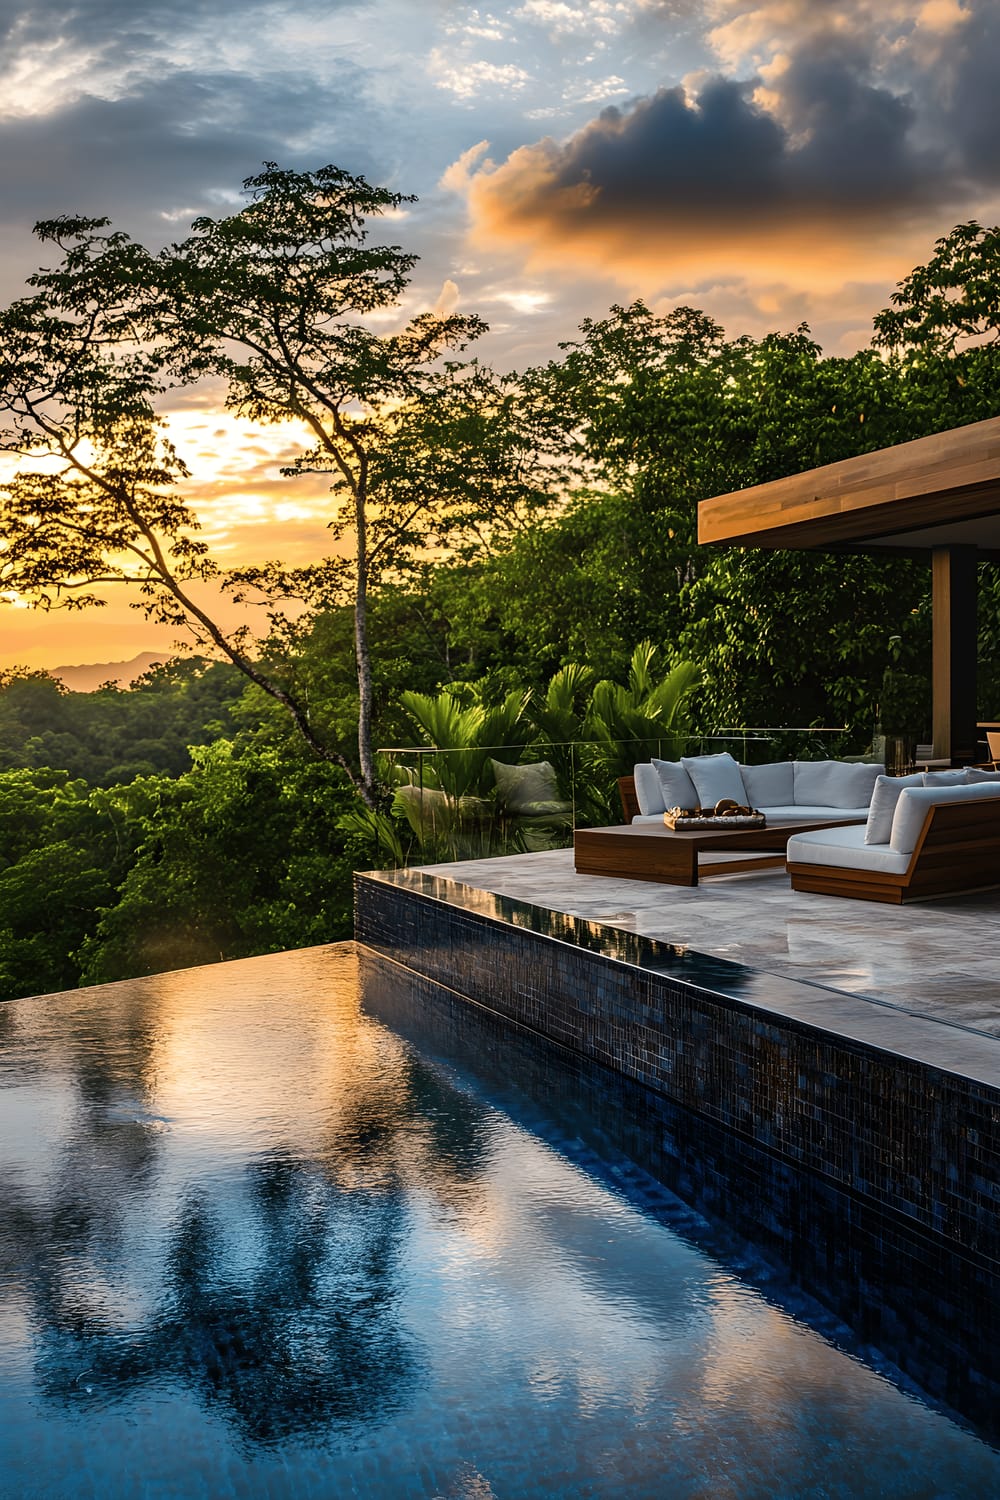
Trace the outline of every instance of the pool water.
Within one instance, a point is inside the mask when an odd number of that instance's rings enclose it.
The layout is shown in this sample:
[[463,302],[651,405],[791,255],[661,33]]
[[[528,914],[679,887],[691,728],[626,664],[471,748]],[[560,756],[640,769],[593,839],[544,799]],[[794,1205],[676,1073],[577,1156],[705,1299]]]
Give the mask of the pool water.
[[[616,1084],[486,1020],[345,943],[0,1006],[0,1494],[4,1497],[437,1497],[441,1500],[538,1497],[932,1497],[1000,1496],[1000,1457],[991,1442],[812,1292],[782,1281],[765,1246],[718,1223],[655,1176],[613,1129]],[[599,1126],[597,1095],[611,1100]]]

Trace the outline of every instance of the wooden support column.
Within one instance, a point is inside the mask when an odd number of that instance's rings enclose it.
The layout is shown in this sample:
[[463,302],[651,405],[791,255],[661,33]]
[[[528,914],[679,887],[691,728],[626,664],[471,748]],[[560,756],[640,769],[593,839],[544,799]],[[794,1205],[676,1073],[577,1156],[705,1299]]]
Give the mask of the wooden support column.
[[933,647],[932,652],[933,738],[935,758],[949,757],[958,763],[968,763],[976,759],[977,715],[976,689],[977,649],[977,573],[978,551],[975,546],[948,546],[934,549],[932,556]]

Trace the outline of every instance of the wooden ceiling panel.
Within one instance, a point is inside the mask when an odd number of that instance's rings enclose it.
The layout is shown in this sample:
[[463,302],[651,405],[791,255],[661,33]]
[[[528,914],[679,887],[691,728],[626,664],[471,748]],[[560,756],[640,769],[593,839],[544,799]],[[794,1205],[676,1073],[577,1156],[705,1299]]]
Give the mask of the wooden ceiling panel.
[[874,544],[904,532],[933,528],[940,538],[926,545],[948,545],[947,527],[963,523],[964,540],[968,540],[968,522],[1000,513],[1000,417],[884,449],[758,486],[709,499],[699,504],[699,542],[703,544],[737,544],[775,548],[824,548]]

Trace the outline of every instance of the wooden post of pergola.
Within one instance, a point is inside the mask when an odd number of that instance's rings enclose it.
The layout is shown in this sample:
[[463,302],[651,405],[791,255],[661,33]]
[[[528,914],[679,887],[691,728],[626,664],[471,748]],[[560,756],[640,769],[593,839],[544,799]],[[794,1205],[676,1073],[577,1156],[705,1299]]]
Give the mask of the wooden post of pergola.
[[886,552],[930,556],[932,573],[933,634],[932,678],[934,757],[971,761],[976,754],[977,566],[980,560],[1000,561],[1000,421],[997,417],[704,501],[699,505],[699,543],[779,549]]

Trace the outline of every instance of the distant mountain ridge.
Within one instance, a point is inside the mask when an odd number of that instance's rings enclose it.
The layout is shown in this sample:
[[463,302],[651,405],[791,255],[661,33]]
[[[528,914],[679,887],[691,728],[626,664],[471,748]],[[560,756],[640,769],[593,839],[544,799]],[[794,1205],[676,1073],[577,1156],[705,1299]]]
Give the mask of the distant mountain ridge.
[[50,676],[62,681],[67,688],[75,692],[91,692],[110,681],[123,688],[128,687],[154,665],[168,660],[171,653],[146,651],[137,655],[130,660],[96,664],[69,665],[48,669]]

